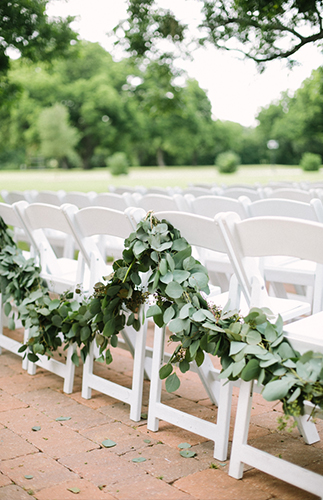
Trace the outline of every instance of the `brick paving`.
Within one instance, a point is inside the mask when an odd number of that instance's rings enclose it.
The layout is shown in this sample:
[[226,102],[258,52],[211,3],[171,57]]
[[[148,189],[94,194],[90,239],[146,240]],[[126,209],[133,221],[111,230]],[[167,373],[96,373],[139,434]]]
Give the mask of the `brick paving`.
[[[313,500],[317,497],[247,466],[242,480],[236,480],[228,476],[229,459],[222,462],[213,459],[213,442],[161,421],[159,431],[155,433],[148,430],[144,413],[147,413],[149,382],[145,381],[142,421],[135,423],[129,419],[129,405],[92,390],[92,399],[86,400],[81,397],[81,367],[77,367],[73,394],[64,395],[62,379],[38,368],[35,376],[30,376],[22,369],[21,358],[3,349],[0,359],[0,500],[26,500],[32,498],[39,500],[272,500]],[[282,414],[279,404],[267,402],[255,394],[249,438],[254,445],[313,470],[323,473],[323,440],[311,446],[305,445],[297,430],[278,432],[276,418]],[[183,377],[180,389],[171,395],[163,391],[163,402],[211,421],[216,420],[216,408],[208,399],[196,374],[187,372]],[[127,352],[116,348],[113,362],[109,367],[99,366],[100,374],[114,380],[120,380],[129,386],[131,379],[131,359]],[[178,444],[188,442],[196,453],[194,459],[180,456]],[[230,437],[231,441],[238,393],[234,390]],[[117,444],[110,448],[103,447],[102,441],[112,439]],[[323,422],[317,424],[319,432],[323,438]],[[135,464],[133,459],[142,457],[146,460]],[[57,421],[62,415],[70,420]]]

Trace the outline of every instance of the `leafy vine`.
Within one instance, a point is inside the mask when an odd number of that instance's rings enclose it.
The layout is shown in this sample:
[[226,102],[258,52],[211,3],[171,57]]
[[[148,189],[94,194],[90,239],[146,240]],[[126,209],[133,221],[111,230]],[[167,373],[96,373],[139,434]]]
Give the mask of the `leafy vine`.
[[[200,366],[206,353],[220,358],[222,367],[221,377],[230,379],[256,380],[264,386],[263,395],[268,401],[281,400],[286,415],[299,415],[303,413],[305,399],[323,409],[323,355],[311,351],[301,355],[294,350],[284,335],[282,317],[274,318],[269,310],[254,308],[244,318],[238,311],[220,310],[205,299],[209,291],[207,269],[192,256],[191,246],[167,220],[158,221],[151,213],[138,224],[136,231],[126,239],[122,258],[113,263],[113,273],[95,286],[93,296],[76,300],[73,293],[67,293],[53,299],[46,288],[41,287],[35,278],[38,287],[21,301],[18,310],[24,325],[30,329],[30,339],[20,350],[26,350],[31,361],[37,360],[40,353],[50,356],[64,343],[76,342],[79,347],[82,360],[86,359],[91,342],[95,339],[100,349],[100,360],[110,364],[112,357],[110,347],[116,347],[118,340],[118,335],[127,324],[138,330],[145,319],[141,313],[143,304],[149,302],[146,317],[152,317],[159,327],[168,326],[171,334],[170,339],[177,344],[170,359],[160,370],[160,377],[166,379],[166,389],[171,392],[177,390],[180,384],[177,369],[184,373],[190,369],[190,363],[194,360]],[[74,363],[80,363],[76,352],[73,356]],[[5,254],[0,252],[0,266]]]

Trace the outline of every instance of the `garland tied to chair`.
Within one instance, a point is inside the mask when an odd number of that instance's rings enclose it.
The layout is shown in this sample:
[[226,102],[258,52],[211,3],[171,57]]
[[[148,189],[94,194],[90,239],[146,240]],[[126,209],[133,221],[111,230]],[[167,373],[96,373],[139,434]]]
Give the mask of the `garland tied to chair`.
[[[145,318],[152,317],[159,327],[168,326],[171,333],[170,339],[176,346],[169,362],[160,369],[160,377],[166,379],[166,387],[169,392],[177,391],[180,383],[176,370],[186,373],[193,359],[200,367],[206,353],[220,357],[222,368],[221,377],[231,379],[255,380],[264,385],[263,396],[270,401],[281,400],[285,414],[298,416],[303,413],[305,399],[323,409],[323,354],[310,352],[301,355],[293,349],[283,334],[283,323],[281,317],[274,319],[269,310],[254,308],[243,318],[238,311],[222,310],[211,304],[204,298],[209,292],[207,269],[192,256],[191,246],[167,220],[158,221],[150,212],[125,242],[123,258],[114,262],[112,274],[95,285],[93,295],[87,299],[80,295],[80,300],[75,300],[70,292],[53,299],[38,280],[37,287],[21,301],[18,309],[23,324],[30,328],[31,338],[20,350],[26,352],[30,361],[36,361],[39,354],[52,355],[62,343],[59,333],[62,332],[67,346],[74,341],[80,348],[81,359],[85,360],[94,338],[100,348],[100,361],[112,362],[111,348],[117,345],[119,332],[127,325],[138,331]],[[79,359],[75,352],[73,362],[78,365]],[[147,306],[148,297],[153,297],[153,302]],[[0,267],[3,260],[3,251],[0,255]],[[148,280],[143,283],[142,276]]]

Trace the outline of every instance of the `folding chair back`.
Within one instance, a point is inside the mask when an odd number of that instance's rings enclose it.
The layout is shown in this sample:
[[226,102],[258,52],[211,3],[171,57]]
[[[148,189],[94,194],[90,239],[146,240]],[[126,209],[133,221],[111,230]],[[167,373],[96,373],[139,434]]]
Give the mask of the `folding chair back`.
[[[77,285],[83,285],[87,292],[87,286],[84,271],[84,262],[80,253],[78,260],[67,258],[58,258],[55,253],[46,235],[45,230],[49,230],[58,231],[65,236],[67,242],[74,248],[74,241],[72,233],[64,215],[58,206],[39,203],[29,204],[22,201],[13,205],[29,232],[33,245],[38,256],[41,269],[40,275],[47,283],[49,291],[60,294],[69,291],[74,291]],[[72,361],[72,356],[76,346],[71,344],[66,351],[66,363],[53,359],[49,359],[45,356],[39,356],[39,360],[35,363],[28,362],[28,373],[35,374],[36,370],[36,365],[61,377],[64,379],[64,392],[71,393],[73,389],[75,366]]]
[[73,204],[79,208],[83,208],[94,205],[94,200],[97,195],[95,192],[89,192],[85,193],[76,191],[69,191],[71,192],[66,192],[61,198],[62,203],[68,203]]
[[[233,214],[223,215],[219,223],[223,230],[228,246],[235,249],[231,256],[235,258],[236,268],[242,267],[247,256],[254,257],[269,255],[291,255],[297,258],[318,262],[320,269],[323,264],[323,225],[319,223],[297,219],[278,217],[261,217],[241,221]],[[229,475],[238,478],[242,477],[244,463],[292,484],[322,498],[323,486],[323,476],[286,461],[279,456],[273,456],[268,453],[248,444],[248,433],[252,403],[253,382],[241,381],[234,433],[230,461]],[[319,313],[289,324],[284,327],[285,334],[295,349],[302,353],[310,350],[323,353],[322,328],[323,311]],[[296,419],[306,443],[310,444],[317,441],[319,437],[312,421],[305,415]],[[257,285],[251,292],[252,306],[262,306],[259,296],[259,288]],[[318,272],[316,277],[318,292],[322,300],[322,273]],[[313,407],[305,403],[306,413],[310,413]],[[317,415],[322,419],[322,412]]]
[[[121,240],[124,248],[124,241],[135,228],[125,213],[103,207],[88,207],[78,211],[74,205],[63,205],[62,210],[78,244],[85,261],[90,269],[90,280],[92,285],[101,280],[103,276],[110,274],[112,270],[111,266],[107,266],[104,256],[100,250],[100,241],[93,238],[108,237],[116,237]],[[119,340],[118,345],[127,348],[134,356],[132,388],[128,388],[94,374],[94,362],[97,354],[96,343],[92,342],[90,351],[83,366],[82,389],[82,397],[89,400],[93,389],[122,401],[130,405],[130,418],[135,421],[139,421],[141,414],[143,383],[145,364],[145,359],[147,324],[143,323],[139,332],[135,332],[132,327],[125,327],[121,333],[124,343]],[[146,214],[142,209],[136,209],[138,213],[138,220]]]
[[222,212],[237,212],[242,219],[247,218],[247,214],[244,206],[240,199],[241,198],[237,199],[224,196],[211,195],[209,196],[202,196],[195,198],[190,198],[190,206],[193,213],[207,217],[213,218],[216,214]]
[[[209,356],[206,355],[203,364],[199,367],[192,365],[192,369],[197,372],[206,391],[212,402],[218,405],[217,422],[211,423],[178,409],[169,406],[161,402],[161,381],[159,375],[159,370],[163,361],[167,360],[165,353],[165,328],[159,328],[156,325],[155,329],[151,380],[148,415],[148,429],[154,431],[158,430],[160,418],[179,427],[214,441],[214,457],[220,460],[225,460],[227,455],[232,389],[231,384],[226,384],[218,379],[219,371],[215,369]],[[213,219],[208,218],[193,214],[180,212],[156,212],[156,217],[160,220],[164,219],[168,221],[181,232],[181,236],[185,238],[191,244],[205,249],[223,253],[226,252],[226,246],[219,228],[214,223]],[[229,298],[229,294],[218,295],[218,290],[211,300],[223,308]]]
[[133,197],[131,193],[126,193],[120,194],[107,192],[109,193],[99,193],[95,196],[94,201],[94,205],[100,206],[116,210],[123,211],[129,206],[134,205]]
[[[272,308],[273,312],[280,312],[285,322],[286,321],[311,312],[311,305],[305,302],[268,296],[263,278],[259,266],[259,258],[278,256],[288,256],[305,259],[308,247],[312,246],[313,256],[307,260],[316,261],[317,253],[311,240],[300,241],[297,227],[310,233],[312,225],[320,227],[318,223],[280,217],[259,217],[240,220],[238,215],[233,213],[219,215],[217,222],[221,228],[226,239],[229,257],[242,290],[248,303],[252,303],[252,293],[258,293],[262,304]],[[315,290],[318,303],[322,302],[322,294],[316,285]],[[258,291],[252,290],[252,282],[260,284]],[[302,256],[302,244],[305,248]]]
[[164,194],[152,193],[144,195],[139,199],[137,203],[139,207],[143,208],[146,212],[150,211],[154,211],[154,212],[166,210],[173,211],[187,211],[189,210],[186,202],[183,196],[179,194],[175,194],[171,196]]
[[[12,226],[14,234],[16,240],[27,242],[30,246],[30,237],[22,221],[16,212],[14,206],[4,203],[0,203],[0,216],[7,226]],[[4,334],[4,328],[6,321],[2,306],[2,294],[0,294],[0,355],[2,347],[17,355],[23,356],[23,353],[17,352],[22,345],[20,341],[15,340]],[[24,252],[24,257],[29,258],[32,256],[30,252]],[[23,368],[27,370],[27,361],[26,358],[23,362]],[[25,335],[24,342],[27,338]],[[16,307],[14,303],[12,307]]]

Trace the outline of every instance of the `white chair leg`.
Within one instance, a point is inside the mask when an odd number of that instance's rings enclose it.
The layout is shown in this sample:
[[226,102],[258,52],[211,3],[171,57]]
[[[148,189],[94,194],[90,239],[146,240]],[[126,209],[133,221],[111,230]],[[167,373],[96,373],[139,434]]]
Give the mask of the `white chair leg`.
[[83,365],[82,384],[82,398],[86,399],[90,399],[91,398],[92,390],[90,385],[89,384],[89,377],[93,374],[94,360],[95,340],[93,340],[91,344],[89,352],[87,356]]
[[149,401],[147,427],[150,431],[157,432],[159,425],[159,419],[157,416],[158,412],[156,406],[161,400],[161,396],[162,382],[159,376],[159,371],[164,361],[164,352],[165,332],[165,328],[160,328],[156,326],[154,333],[154,341],[153,352],[152,365]]
[[130,410],[130,419],[134,421],[140,421],[141,417],[142,399],[145,362],[146,341],[147,333],[147,322],[144,322],[140,329],[136,334],[133,368],[132,388]]
[[302,416],[295,418],[300,433],[303,437],[304,440],[306,444],[312,444],[316,442],[320,441],[320,438],[316,427],[314,423],[311,419],[309,415],[306,414]]
[[241,460],[241,449],[243,445],[247,444],[249,426],[252,403],[253,383],[251,382],[246,382],[241,380],[238,403],[235,421],[234,433],[230,458],[229,475],[237,479],[242,478],[243,472],[243,463]]
[[67,352],[65,367],[66,372],[65,375],[64,379],[63,392],[67,394],[71,394],[73,392],[73,388],[75,371],[75,365],[72,361],[72,356],[75,350],[75,345],[73,344],[68,347]]

